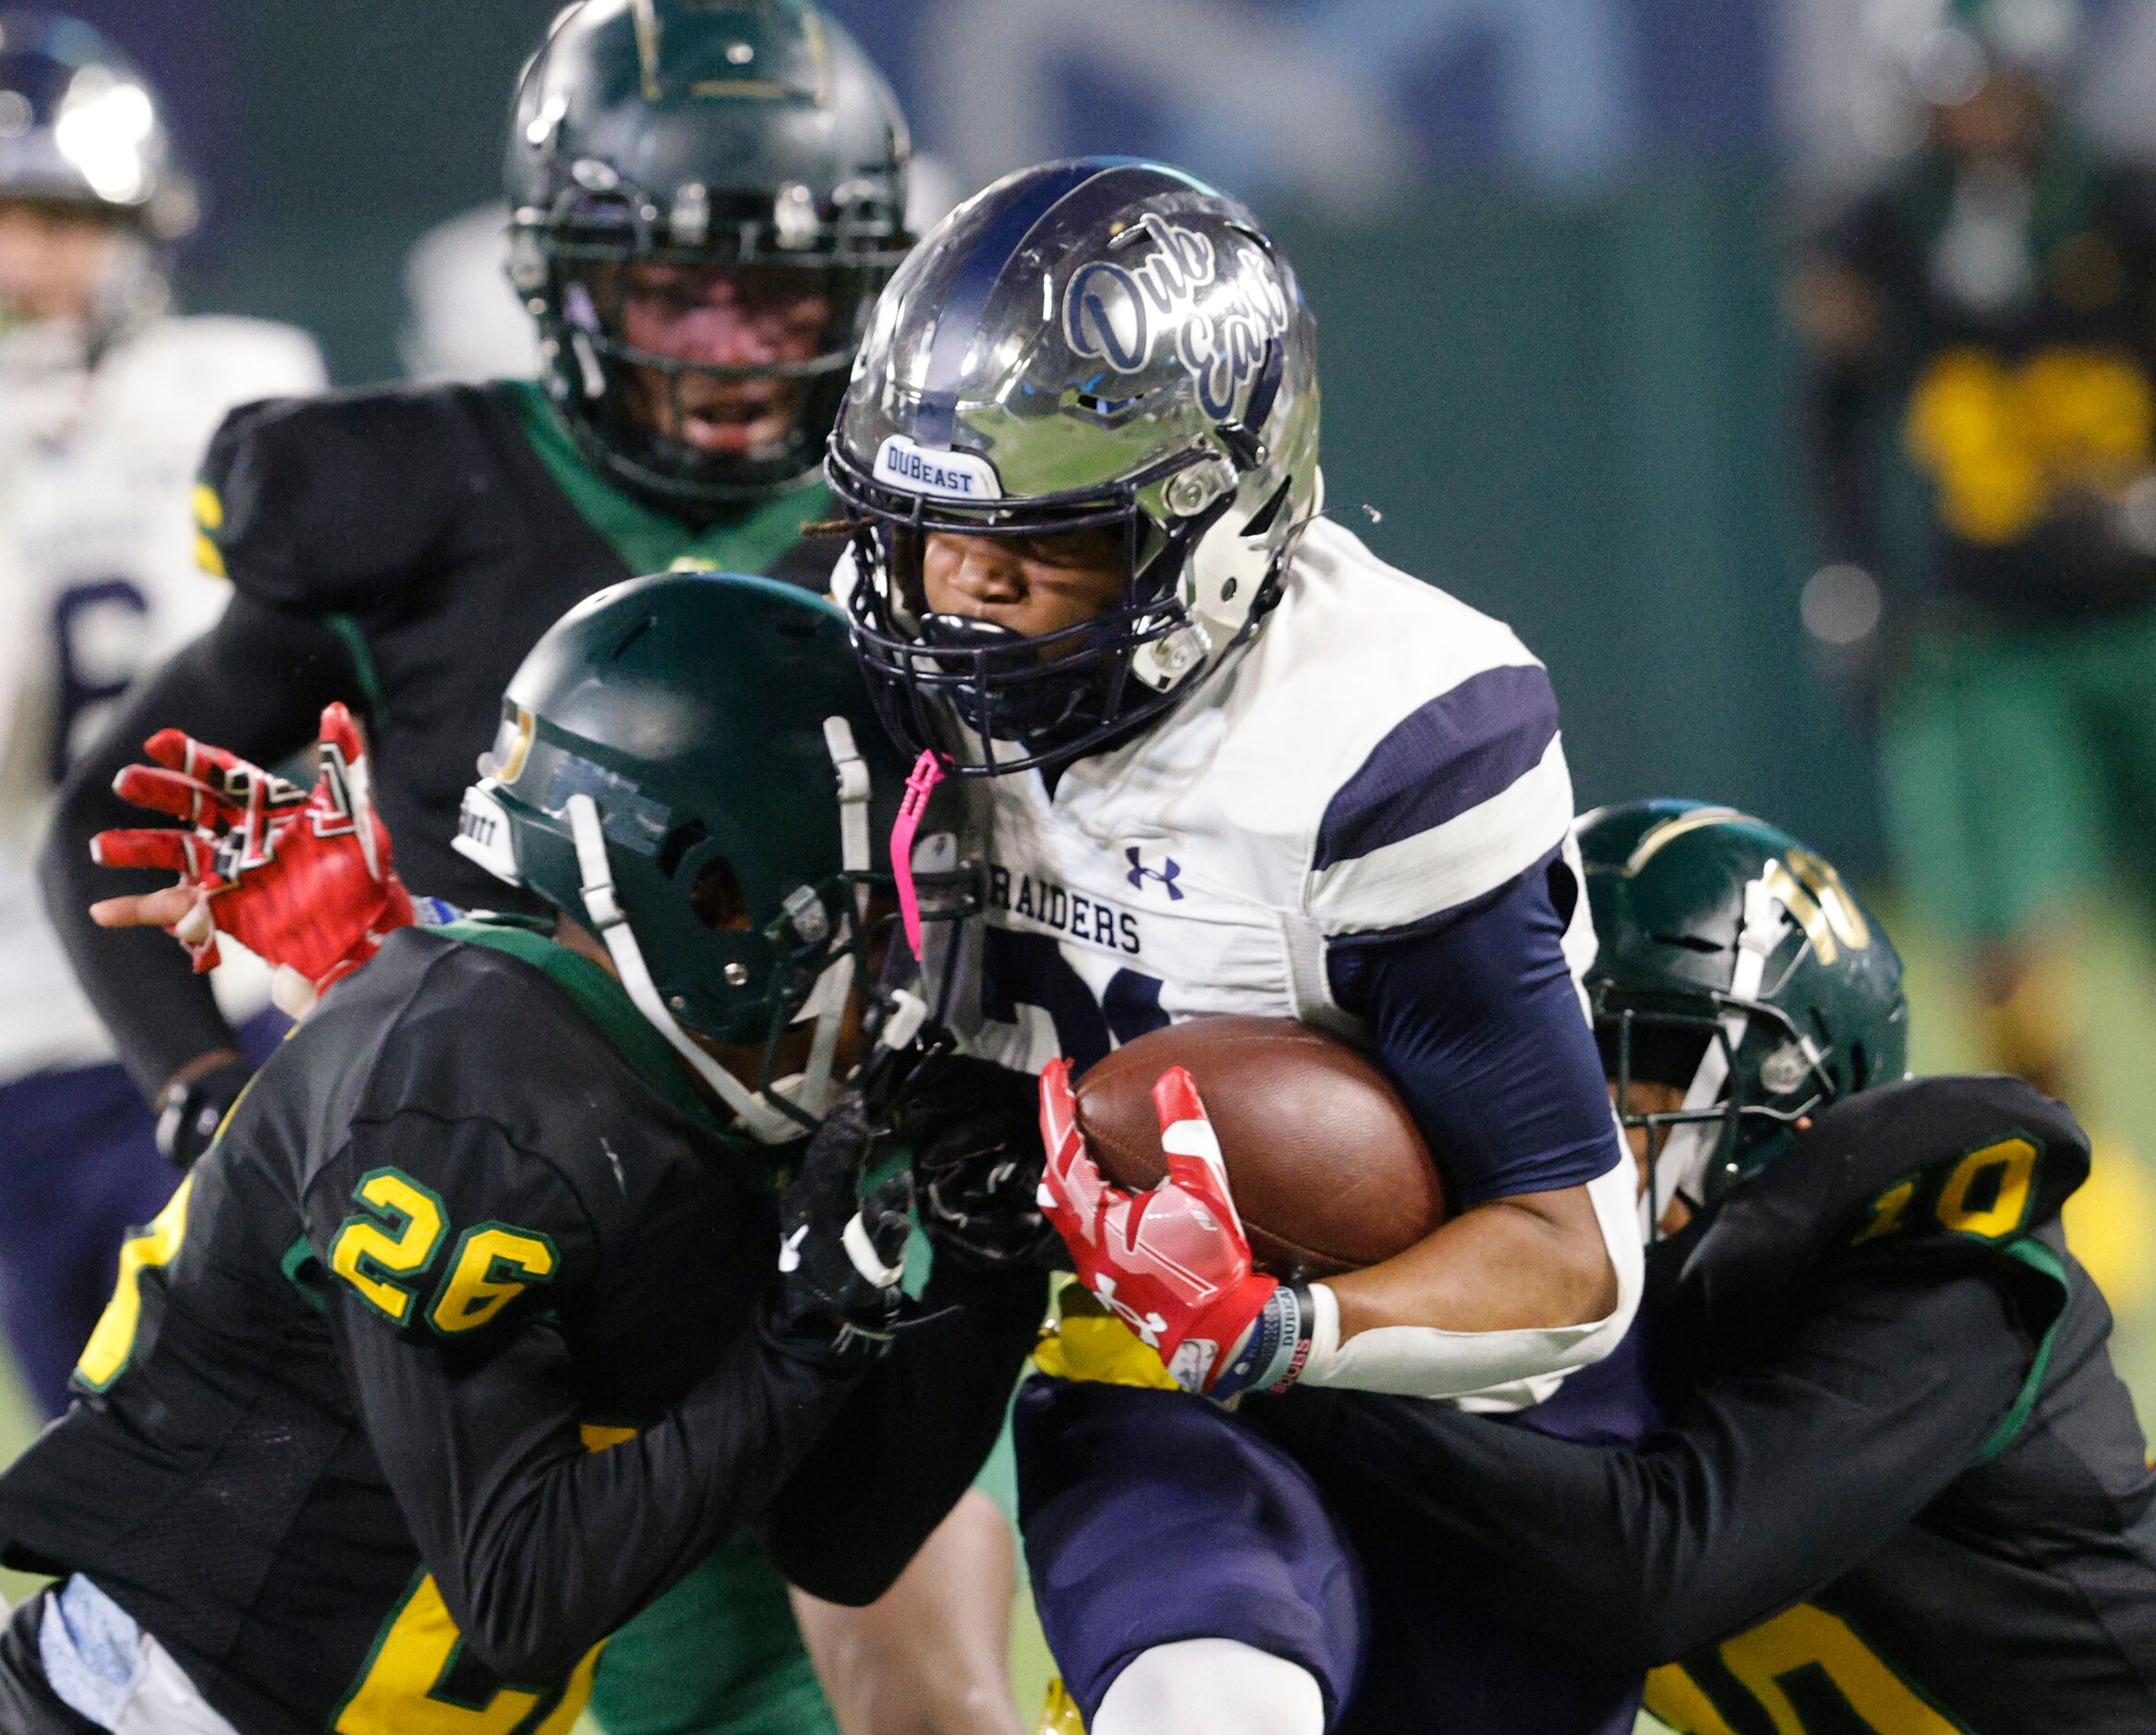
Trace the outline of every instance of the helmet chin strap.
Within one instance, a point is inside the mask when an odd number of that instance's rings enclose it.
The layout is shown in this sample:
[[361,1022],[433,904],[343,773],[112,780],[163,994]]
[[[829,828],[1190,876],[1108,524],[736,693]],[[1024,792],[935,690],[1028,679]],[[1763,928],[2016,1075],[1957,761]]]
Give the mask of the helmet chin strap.
[[[872,779],[845,717],[830,716],[824,721],[824,736],[836,775],[842,868],[853,876],[855,932],[866,932],[869,892],[866,879],[871,861],[869,809]],[[795,1022],[816,1018],[808,1062],[802,1074],[777,1086],[807,1113],[823,1116],[837,1095],[835,1076],[837,1045],[854,985],[851,955],[842,955],[823,973]]]
[[744,1129],[762,1143],[778,1144],[799,1139],[804,1130],[800,1122],[746,1086],[694,1042],[673,1017],[657,989],[617,896],[598,808],[587,794],[572,795],[565,804],[582,880],[580,894],[588,921],[603,940],[631,1001],[735,1115]]
[[[1654,1182],[1646,1203],[1651,1234],[1665,1201],[1677,1196],[1696,1209],[1703,1205],[1707,1171],[1722,1140],[1723,1122],[1694,1121],[1681,1123],[1671,1132],[1653,1167]],[[1731,1000],[1747,1002],[1757,1000],[1768,958],[1780,942],[1788,917],[1763,878],[1747,882],[1744,913],[1729,990]],[[1721,1020],[1722,1041],[1708,1043],[1681,1104],[1683,1111],[1704,1110],[1721,1101],[1728,1089],[1730,1060],[1739,1050],[1749,1026],[1749,1013],[1731,1009]]]

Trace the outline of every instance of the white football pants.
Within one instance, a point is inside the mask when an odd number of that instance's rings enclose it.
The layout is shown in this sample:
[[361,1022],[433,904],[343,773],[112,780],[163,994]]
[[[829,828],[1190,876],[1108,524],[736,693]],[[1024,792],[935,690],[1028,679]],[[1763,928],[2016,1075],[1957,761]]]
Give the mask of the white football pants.
[[1170,1643],[1144,1651],[1127,1666],[1109,1687],[1091,1725],[1091,1735],[1322,1735],[1324,1721],[1322,1694],[1316,1679],[1301,1666],[1239,1642],[1210,1637]]

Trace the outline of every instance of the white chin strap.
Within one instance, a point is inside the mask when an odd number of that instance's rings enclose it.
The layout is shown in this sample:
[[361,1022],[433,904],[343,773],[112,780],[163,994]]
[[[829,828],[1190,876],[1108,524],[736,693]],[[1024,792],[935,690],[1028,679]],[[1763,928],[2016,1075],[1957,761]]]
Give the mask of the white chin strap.
[[[835,1074],[837,1045],[854,986],[851,952],[844,951],[824,972],[793,1023],[817,1020],[805,1071],[773,1086],[807,1112],[821,1118],[838,1094]],[[837,777],[842,866],[854,876],[854,910],[859,932],[866,930],[869,892],[865,876],[870,865],[870,775],[846,719],[833,715],[824,721],[824,737]]]
[[[1652,1236],[1670,1198],[1680,1197],[1696,1209],[1703,1204],[1707,1171],[1720,1142],[1724,1123],[1718,1120],[1685,1122],[1672,1129],[1652,1166],[1652,1183],[1641,1202],[1646,1231]],[[1762,878],[1747,882],[1744,913],[1729,990],[1732,1000],[1750,1001],[1758,998],[1768,957],[1780,942],[1788,919],[1781,903]],[[1705,1110],[1723,1100],[1729,1084],[1729,1057],[1738,1052],[1748,1031],[1749,1014],[1732,1010],[1722,1019],[1723,1040],[1709,1042],[1680,1106],[1684,1111]]]
[[564,806],[576,852],[581,881],[580,895],[588,922],[606,944],[623,985],[639,1012],[653,1025],[737,1118],[743,1129],[763,1143],[788,1143],[803,1135],[801,1124],[735,1077],[692,1040],[677,1023],[657,989],[617,896],[599,811],[589,795],[581,793],[570,796]]

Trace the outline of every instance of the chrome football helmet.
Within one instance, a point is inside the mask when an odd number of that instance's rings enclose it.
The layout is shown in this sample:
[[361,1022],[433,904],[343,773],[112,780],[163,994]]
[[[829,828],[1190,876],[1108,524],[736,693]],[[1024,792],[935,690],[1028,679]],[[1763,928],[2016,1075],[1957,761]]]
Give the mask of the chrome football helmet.
[[[827,476],[853,515],[852,577],[842,575],[858,653],[883,719],[911,751],[932,750],[951,771],[975,777],[1062,764],[1116,741],[1177,703],[1253,633],[1278,598],[1284,564],[1321,500],[1315,326],[1290,265],[1243,205],[1170,166],[1099,156],[1048,164],[1005,177],[955,210],[901,269],[880,301],[832,435]],[[1121,533],[1125,580],[1120,601],[1096,620],[1031,637],[927,608],[921,577],[927,534],[1029,539],[1086,529]]]
[[29,321],[18,309],[0,307],[0,335],[6,339],[0,365],[11,391],[21,391],[25,380],[89,367],[107,346],[167,307],[169,252],[195,225],[199,209],[196,188],[176,160],[159,96],[146,77],[114,43],[87,23],[57,12],[0,10],[0,201],[88,216],[111,230],[92,303],[80,321]]

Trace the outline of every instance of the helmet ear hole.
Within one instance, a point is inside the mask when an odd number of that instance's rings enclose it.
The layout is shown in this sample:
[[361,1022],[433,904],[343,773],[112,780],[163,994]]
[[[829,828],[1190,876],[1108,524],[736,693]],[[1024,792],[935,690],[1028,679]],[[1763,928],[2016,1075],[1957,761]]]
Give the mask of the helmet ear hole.
[[724,857],[713,857],[699,868],[689,891],[689,901],[693,912],[705,928],[717,931],[745,931],[750,921],[746,897],[737,874]]
[[670,831],[660,844],[656,862],[660,873],[669,879],[672,878],[682,862],[691,851],[709,840],[709,834],[707,827],[698,819],[692,819]]
[[1853,1043],[1850,1049],[1850,1067],[1853,1090],[1862,1090],[1871,1084],[1870,1058],[1862,1042]]

